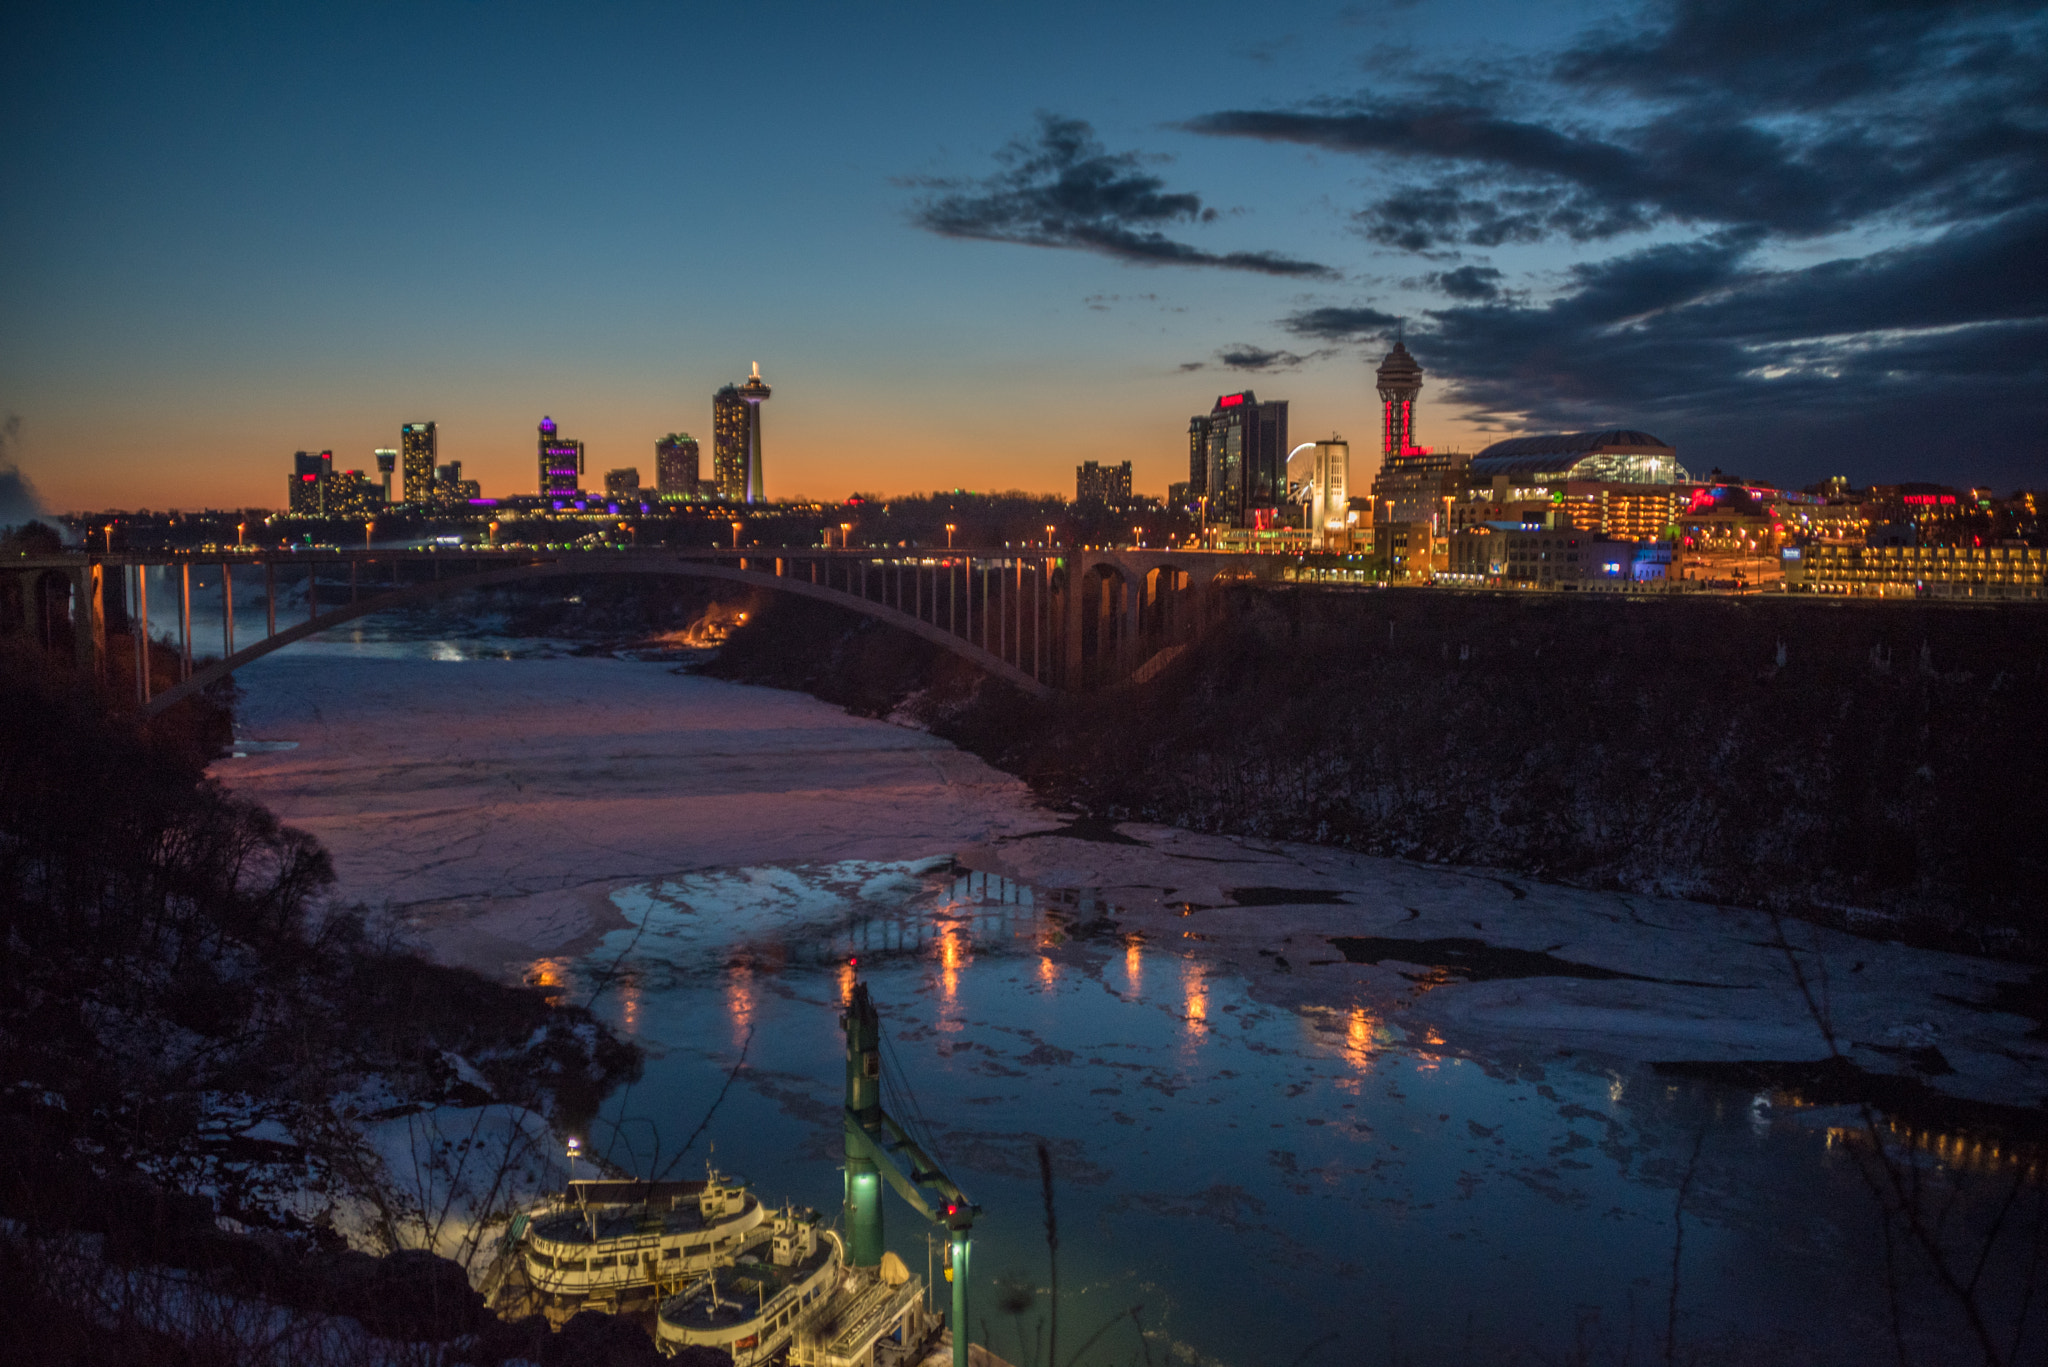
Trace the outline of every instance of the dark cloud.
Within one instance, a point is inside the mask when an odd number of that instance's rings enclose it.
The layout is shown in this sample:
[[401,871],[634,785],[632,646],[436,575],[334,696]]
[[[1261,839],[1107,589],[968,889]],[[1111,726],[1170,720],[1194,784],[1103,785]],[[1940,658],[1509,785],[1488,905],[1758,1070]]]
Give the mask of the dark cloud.
[[1540,306],[1479,302],[1433,311],[1408,341],[1427,367],[1448,380],[1442,395],[1507,426],[1563,430],[1612,424],[1646,428],[1676,442],[1689,465],[1778,463],[1774,477],[1802,481],[1841,470],[1855,475],[2038,482],[2048,473],[2042,434],[2048,430],[2048,208],[1949,233],[1932,242],[1790,270],[1760,269],[1755,240],[1737,235],[1653,248],[1574,268],[1571,288]]
[[[1192,132],[1320,147],[1416,168],[1423,177],[1383,194],[1359,211],[1359,231],[1377,244],[1412,251],[1562,238],[1589,242],[1665,223],[1748,228],[1791,237],[1827,234],[1880,218],[1930,225],[1966,222],[2033,203],[2048,192],[2048,25],[2038,4],[1854,4],[1833,0],[1785,4],[1688,0],[1654,9],[1655,20],[1621,36],[1585,40],[1524,83],[1453,81],[1428,72],[1413,72],[1411,96],[1374,92],[1294,110],[1224,110],[1189,121]],[[1551,111],[1597,107],[1582,98],[1589,91],[1625,97],[1603,120]]]
[[1404,321],[1401,317],[1367,306],[1323,306],[1302,310],[1281,321],[1282,325],[1297,335],[1335,342],[1362,342],[1382,340],[1391,337]]
[[1560,187],[1501,188],[1486,196],[1469,195],[1458,185],[1407,185],[1356,212],[1352,218],[1363,236],[1380,245],[1416,253],[1438,252],[1461,246],[1494,247],[1561,236],[1582,242],[1648,227],[1652,219],[1634,205],[1603,203],[1587,193]]
[[1182,362],[1178,368],[1182,372],[1200,371],[1213,367],[1243,372],[1266,373],[1292,369],[1336,353],[1334,349],[1326,348],[1299,353],[1281,349],[1270,349],[1247,344],[1234,344],[1218,350],[1209,361]]
[[1155,293],[1131,295],[1107,294],[1099,293],[1083,297],[1083,304],[1093,311],[1110,311],[1113,305],[1125,302],[1155,304],[1159,303],[1159,296]]
[[[1995,1],[1655,0],[1544,58],[1450,74],[1409,65],[1366,93],[1279,110],[1223,110],[1192,121],[1194,131],[1354,153],[1387,177],[1355,215],[1356,230],[1374,245],[1444,263],[1416,281],[1449,299],[1408,328],[1408,344],[1430,369],[1433,396],[1462,401],[1502,428],[1642,427],[1666,436],[1697,466],[1779,464],[1779,479],[1830,474],[2043,483],[2048,469],[2048,6]],[[1540,242],[1591,243],[1654,233],[1658,241],[1526,282],[1454,259],[1465,249]],[[1376,310],[1306,307],[1283,322],[1294,336],[1380,345],[1385,334]],[[1787,248],[1832,235],[1867,246],[1818,263]]]
[[1134,153],[1110,154],[1085,122],[1042,114],[1035,135],[1009,143],[996,157],[1005,169],[977,181],[923,179],[913,184],[937,192],[917,204],[911,217],[918,226],[943,236],[1092,251],[1137,264],[1203,266],[1313,279],[1335,275],[1327,266],[1268,252],[1210,252],[1165,235],[1162,226],[1211,222],[1219,216],[1193,193],[1167,191],[1164,180],[1144,169],[1146,159]]
[[1452,299],[1471,301],[1489,301],[1498,298],[1502,292],[1503,273],[1496,268],[1473,265],[1467,265],[1452,270],[1434,273],[1427,278],[1427,282]]
[[1654,20],[1631,31],[1593,33],[1566,52],[1555,66],[1558,79],[1587,86],[1619,87],[1656,98],[1738,99],[1753,109],[1814,110],[1893,92],[1933,71],[1964,82],[2011,69],[2025,58],[2008,24],[2012,18],[2039,14],[2035,0],[1914,0],[1877,5],[1865,0],[1682,0],[1657,7]]
[[1220,349],[1216,354],[1216,362],[1225,368],[1238,371],[1263,372],[1294,368],[1313,358],[1284,350],[1274,350],[1240,344]]

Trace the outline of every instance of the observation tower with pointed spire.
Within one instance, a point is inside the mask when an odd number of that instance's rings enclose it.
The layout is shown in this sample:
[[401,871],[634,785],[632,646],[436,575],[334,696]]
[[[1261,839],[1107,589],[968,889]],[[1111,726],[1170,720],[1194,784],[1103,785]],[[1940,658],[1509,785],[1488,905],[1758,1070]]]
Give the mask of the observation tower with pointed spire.
[[1403,340],[1398,339],[1377,370],[1377,390],[1384,406],[1383,459],[1389,462],[1401,457],[1427,453],[1413,443],[1413,407],[1422,387],[1423,369],[1406,349]]
[[746,420],[744,432],[745,485],[744,500],[750,503],[765,502],[762,441],[762,419],[761,406],[771,396],[771,388],[761,379],[758,362],[754,362],[750,379],[738,387],[738,395],[746,405]]

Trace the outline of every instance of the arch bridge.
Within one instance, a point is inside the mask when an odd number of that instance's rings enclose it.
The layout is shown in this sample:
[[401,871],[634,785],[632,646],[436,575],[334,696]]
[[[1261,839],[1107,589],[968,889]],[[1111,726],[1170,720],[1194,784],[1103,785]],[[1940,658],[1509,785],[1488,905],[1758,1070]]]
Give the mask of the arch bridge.
[[[491,586],[602,574],[665,575],[715,580],[832,603],[923,638],[1035,697],[1094,689],[1152,677],[1214,619],[1213,590],[1219,583],[1277,578],[1281,558],[1187,550],[1079,549],[744,548],[725,551],[596,549],[546,551],[462,547],[413,549],[265,549],[70,555],[24,560],[0,570],[0,631],[73,653],[80,667],[103,672],[115,639],[131,636],[138,701],[152,715],[273,651],[361,617]],[[150,570],[168,570],[170,629],[161,635],[179,648],[175,679],[152,679]],[[195,579],[213,579],[221,610],[219,654],[209,659],[199,653],[193,620]],[[237,649],[236,591],[245,594],[244,623],[260,612],[261,630]],[[279,597],[300,590],[305,606],[281,621]]]

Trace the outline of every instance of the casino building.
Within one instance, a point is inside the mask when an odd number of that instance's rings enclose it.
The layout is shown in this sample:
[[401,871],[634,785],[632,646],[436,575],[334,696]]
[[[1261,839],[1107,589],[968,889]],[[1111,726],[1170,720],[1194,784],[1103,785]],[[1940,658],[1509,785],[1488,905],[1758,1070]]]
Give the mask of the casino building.
[[1662,538],[1687,506],[1690,476],[1678,462],[1674,448],[1653,435],[1634,430],[1615,430],[1523,437],[1496,442],[1471,459],[1463,489],[1448,507],[1452,530],[1500,521],[1590,533],[1611,540],[1650,541]]
[[1190,484],[1188,497],[1201,506],[1207,526],[1229,528],[1268,528],[1279,524],[1281,506],[1287,501],[1288,401],[1260,402],[1250,390],[1219,396],[1209,415],[1197,415],[1190,420]]

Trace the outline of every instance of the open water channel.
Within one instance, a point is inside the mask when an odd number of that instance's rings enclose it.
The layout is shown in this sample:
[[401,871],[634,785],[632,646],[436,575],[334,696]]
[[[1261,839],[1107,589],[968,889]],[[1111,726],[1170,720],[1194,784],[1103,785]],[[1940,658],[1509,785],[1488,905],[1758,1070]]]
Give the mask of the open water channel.
[[[1411,1008],[1432,978],[1344,964],[1322,933],[1286,934],[1334,914],[1385,925],[1370,888],[1286,897],[1258,887],[1170,910],[1174,891],[1155,878],[1149,906],[1126,905],[1112,887],[991,873],[995,850],[1074,846],[1077,869],[1125,855],[1050,829],[1018,787],[917,731],[849,718],[806,697],[677,675],[667,663],[517,656],[507,643],[368,624],[245,670],[247,749],[220,773],[330,843],[349,895],[411,908],[435,951],[569,993],[649,1052],[644,1078],[610,1099],[585,1144],[641,1174],[670,1168],[682,1139],[705,1127],[673,1172],[741,1171],[764,1199],[838,1209],[843,1068],[839,1013],[858,977],[882,1011],[891,1109],[919,1132],[984,1210],[973,1252],[976,1335],[1014,1363],[1044,1363],[1050,1270],[1037,1146],[1050,1150],[1058,1227],[1060,1367],[1088,1340],[1088,1362],[1365,1363],[1682,1361],[1859,1363],[1895,1359],[1884,1231],[1852,1108],[1797,1108],[1765,1094],[1668,1076],[1590,1033],[1459,1036]],[[1982,1361],[1959,1316],[1899,1254],[1911,1361]],[[1960,1182],[1954,1230],[1988,1218],[2012,1164],[1926,1159],[1918,1170],[1944,1195]],[[554,883],[524,871],[520,897],[457,882],[490,876],[492,840],[542,847],[583,832],[545,857]],[[2013,1298],[2041,1276],[2022,1241],[1991,1259],[1988,1298],[2009,1329]],[[407,821],[441,821],[467,804],[482,812],[474,833],[437,836],[444,860],[398,838]],[[891,1197],[887,1236],[914,1271],[927,1267],[923,1224]],[[1254,916],[1276,948],[1251,956],[1217,949],[1226,929]],[[1188,836],[1179,859],[1227,863],[1228,844]],[[610,719],[563,738],[564,717],[591,707]],[[520,917],[519,899],[552,898],[548,915]],[[902,777],[922,765],[942,775],[926,789]]]

